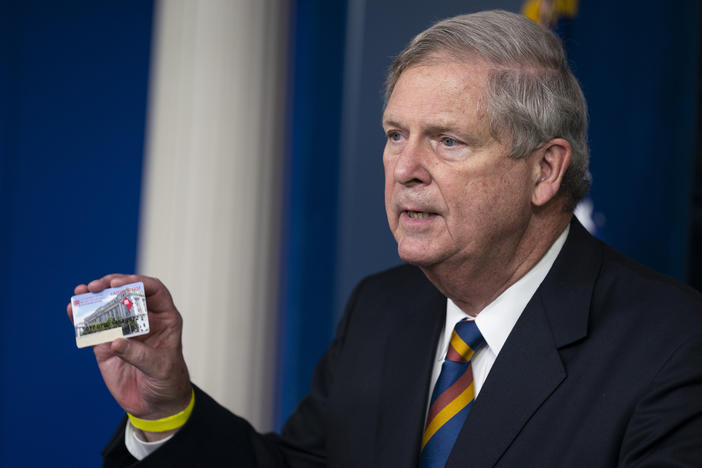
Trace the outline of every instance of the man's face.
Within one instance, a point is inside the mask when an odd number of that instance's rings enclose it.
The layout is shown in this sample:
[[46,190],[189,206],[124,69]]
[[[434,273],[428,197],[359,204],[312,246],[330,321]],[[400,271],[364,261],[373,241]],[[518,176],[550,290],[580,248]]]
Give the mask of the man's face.
[[396,238],[400,257],[407,262],[429,268],[439,264],[472,269],[479,272],[502,267],[512,259],[520,239],[528,225],[531,211],[531,192],[535,183],[536,172],[529,158],[517,160],[508,157],[509,142],[498,142],[490,134],[485,103],[488,67],[480,62],[459,63],[451,61],[436,62],[409,67],[398,79],[383,116],[383,126],[387,136],[383,157],[385,172],[385,203],[390,228]]

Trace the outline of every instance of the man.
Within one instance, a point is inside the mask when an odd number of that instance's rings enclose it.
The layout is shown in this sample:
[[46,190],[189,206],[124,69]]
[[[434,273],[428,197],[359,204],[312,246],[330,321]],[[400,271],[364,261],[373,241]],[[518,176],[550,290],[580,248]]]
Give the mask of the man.
[[[310,391],[280,434],[261,435],[196,388],[193,392],[181,351],[181,320],[166,288],[156,279],[113,274],[76,288],[76,294],[141,280],[145,283],[152,332],[145,339],[117,340],[94,348],[105,382],[119,404],[136,419],[123,422],[105,451],[105,466],[126,466],[143,457],[138,466],[234,466],[347,467],[702,466],[702,303],[700,296],[678,283],[642,268],[593,238],[573,219],[572,209],[589,188],[586,103],[555,36],[524,18],[507,12],[487,12],[444,20],[417,36],[395,60],[388,81],[383,126],[388,137],[383,157],[386,177],[385,199],[388,221],[406,265],[365,279],[354,291],[332,345],[318,365]],[[155,420],[169,430],[143,431],[134,426],[155,427]]]

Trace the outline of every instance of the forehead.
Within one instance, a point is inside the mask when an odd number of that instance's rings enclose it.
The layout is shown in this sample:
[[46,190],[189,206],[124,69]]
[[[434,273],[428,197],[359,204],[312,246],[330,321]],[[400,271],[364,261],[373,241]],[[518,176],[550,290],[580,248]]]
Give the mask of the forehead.
[[420,116],[424,119],[473,121],[485,117],[485,97],[489,68],[486,64],[477,61],[461,62],[446,60],[436,60],[408,67],[398,78],[383,115],[383,122],[412,119]]

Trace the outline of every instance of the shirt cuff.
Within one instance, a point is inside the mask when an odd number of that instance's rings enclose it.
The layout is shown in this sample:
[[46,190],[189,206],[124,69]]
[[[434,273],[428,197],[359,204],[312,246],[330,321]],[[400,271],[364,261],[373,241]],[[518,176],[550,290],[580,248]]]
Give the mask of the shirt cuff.
[[142,441],[138,436],[139,431],[128,420],[125,429],[125,445],[130,454],[135,458],[140,461],[145,458],[163,445],[176,434],[173,434],[159,441],[149,442]]

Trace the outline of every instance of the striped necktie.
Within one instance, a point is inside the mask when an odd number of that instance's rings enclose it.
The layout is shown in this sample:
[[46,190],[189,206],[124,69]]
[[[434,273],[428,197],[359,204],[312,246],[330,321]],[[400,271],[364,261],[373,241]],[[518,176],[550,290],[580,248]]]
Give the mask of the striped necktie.
[[423,438],[420,464],[420,468],[440,468],[444,466],[471,407],[475,396],[471,362],[474,352],[484,345],[485,341],[474,321],[463,320],[457,323],[453,331],[448,351],[432,395],[428,416]]

